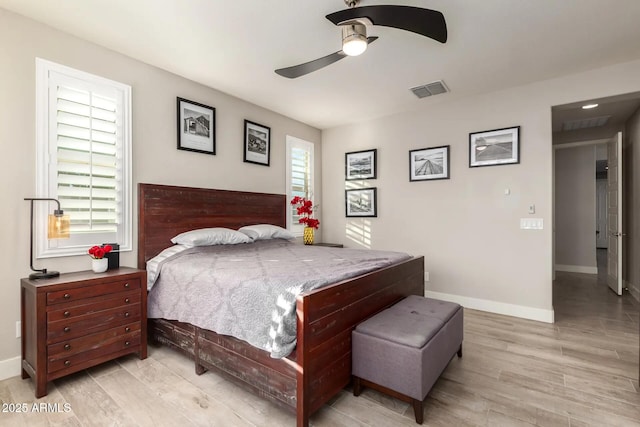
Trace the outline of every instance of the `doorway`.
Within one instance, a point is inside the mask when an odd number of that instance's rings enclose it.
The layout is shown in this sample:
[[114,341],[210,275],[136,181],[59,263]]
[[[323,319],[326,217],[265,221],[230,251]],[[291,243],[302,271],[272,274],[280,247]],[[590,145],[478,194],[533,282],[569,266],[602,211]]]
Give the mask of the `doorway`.
[[[619,321],[631,317],[630,331],[638,331],[637,314],[620,313],[620,307],[638,306],[640,299],[640,269],[635,261],[640,250],[640,238],[638,220],[640,213],[638,173],[638,154],[640,150],[640,92],[579,102],[552,107],[553,181],[553,250],[553,304],[557,323],[565,314],[570,317],[570,322],[582,321],[591,322],[594,316],[605,316],[596,323],[606,328],[607,318],[622,316]],[[568,252],[575,255],[586,248],[589,256],[578,261],[578,266],[586,259],[588,271],[560,272],[558,258],[567,242],[558,237],[562,208],[558,191],[559,174],[575,178],[571,173],[558,167],[559,157],[568,157],[569,148],[583,148],[583,154],[589,151],[588,146],[607,142],[615,136],[621,143],[615,154],[628,153],[615,164],[625,170],[617,174],[619,181],[626,190],[615,195],[619,203],[614,203],[609,182],[605,196],[604,184],[594,180],[593,189],[593,229],[595,233],[588,237],[588,233],[582,232],[583,241],[574,241]],[[608,273],[612,270],[611,257],[613,244],[622,257],[624,269],[618,280],[624,279],[624,291],[622,285],[614,294],[609,287],[613,282]],[[566,285],[574,279],[587,280],[594,285],[593,292],[585,292],[585,288],[571,289]],[[624,217],[613,223],[610,208],[613,203]],[[571,303],[576,291],[580,293],[579,298],[584,298],[580,308]],[[611,152],[609,150],[606,163],[607,178],[611,177]],[[574,204],[575,219],[584,218],[584,210]],[[627,130],[627,140],[617,137],[618,132]],[[593,156],[594,175],[598,169],[596,161],[603,159]],[[581,224],[580,220],[575,220],[569,224],[575,226]],[[590,110],[584,108],[588,104],[595,108]],[[570,306],[575,309],[565,313]],[[609,304],[597,305],[608,300]],[[606,217],[607,228],[603,228]],[[591,270],[592,261],[596,267]]]
[[[552,117],[554,157],[553,244],[554,278],[556,270],[592,274],[598,274],[597,248],[605,248],[612,253],[612,242],[624,243],[620,249],[621,255],[631,256],[638,245],[637,236],[628,231],[623,236],[623,226],[628,230],[639,210],[633,204],[632,173],[632,159],[625,163],[620,162],[620,166],[625,166],[626,170],[618,183],[630,190],[625,193],[619,192],[613,199],[609,189],[605,190],[605,179],[611,175],[611,152],[607,153],[605,145],[630,124],[630,134],[632,138],[640,138],[636,126],[640,112],[640,92],[584,101],[552,107]],[[631,263],[621,263],[625,270],[621,276],[626,280],[623,287],[629,286],[638,300],[637,286],[631,286],[638,280],[630,276]],[[613,206],[626,215],[626,221],[620,221],[616,224],[609,211]],[[562,179],[573,180],[573,188],[563,195]],[[633,152],[632,143],[637,147],[631,138],[627,143],[626,151]],[[588,167],[578,161],[575,156],[582,157],[583,162],[591,162]],[[617,196],[630,203],[616,203]],[[614,237],[608,228],[613,227]],[[589,212],[588,203],[593,206]],[[616,162],[613,167],[618,170]],[[566,230],[570,232],[567,239]],[[575,174],[583,174],[581,178]]]
[[596,189],[596,247],[598,254],[602,254],[603,249],[606,257],[606,251],[608,244],[608,240],[606,231],[607,227],[608,187],[607,179],[608,177],[608,171],[607,150],[605,144],[598,144],[596,147],[596,163],[595,167]]

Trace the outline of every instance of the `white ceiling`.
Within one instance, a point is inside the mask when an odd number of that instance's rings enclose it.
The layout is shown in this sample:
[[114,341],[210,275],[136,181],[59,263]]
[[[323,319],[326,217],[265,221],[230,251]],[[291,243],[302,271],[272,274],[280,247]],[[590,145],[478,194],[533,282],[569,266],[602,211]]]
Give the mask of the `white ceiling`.
[[[446,99],[491,91],[640,58],[640,0],[363,0],[360,5],[399,4],[441,10],[447,21],[449,38],[445,45],[415,34],[385,27],[371,27],[368,35],[381,37],[361,57],[347,58],[314,73],[292,80],[275,75],[274,70],[312,60],[340,49],[340,30],[325,18],[327,14],[345,8],[343,0],[55,0],[0,0],[0,6],[80,37],[319,128],[326,128],[428,106]],[[452,93],[418,100],[408,88],[441,79],[445,81]]]
[[[640,107],[640,92],[625,94],[581,101],[552,107],[552,126],[553,136],[552,141],[554,145],[568,143],[612,138],[618,131],[624,130],[626,122]],[[589,123],[594,127],[589,127],[566,130],[566,123],[574,124],[578,123],[582,125]],[[598,104],[597,108],[587,109],[582,109],[582,105]],[[607,120],[598,120],[603,118]],[[592,125],[598,122],[596,126]]]
[[[552,128],[553,132],[559,132],[563,130],[563,123],[586,120],[602,117],[608,117],[607,125],[618,127],[623,126],[629,118],[640,106],[640,93],[636,92],[627,94],[614,96],[603,98],[556,106],[552,108]],[[598,104],[598,107],[586,110],[581,107],[588,104]]]

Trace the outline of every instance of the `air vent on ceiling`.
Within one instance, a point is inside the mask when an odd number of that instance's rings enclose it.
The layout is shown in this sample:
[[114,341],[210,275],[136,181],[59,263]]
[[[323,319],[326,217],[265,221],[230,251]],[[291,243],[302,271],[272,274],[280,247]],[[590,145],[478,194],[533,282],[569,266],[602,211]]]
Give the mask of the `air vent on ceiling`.
[[608,116],[603,116],[584,119],[580,119],[563,122],[563,131],[570,131],[589,128],[599,127],[603,126],[607,123],[611,116],[607,115]]
[[409,89],[419,98],[423,98],[434,95],[445,93],[449,91],[444,82],[445,81],[439,80],[441,81],[437,81],[429,83],[428,84],[416,87]]

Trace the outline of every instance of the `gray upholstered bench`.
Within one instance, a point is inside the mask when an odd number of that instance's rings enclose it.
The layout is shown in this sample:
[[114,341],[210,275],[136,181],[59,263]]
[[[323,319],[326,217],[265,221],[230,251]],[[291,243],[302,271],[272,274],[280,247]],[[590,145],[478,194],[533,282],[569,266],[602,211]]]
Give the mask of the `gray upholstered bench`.
[[463,323],[463,308],[458,304],[417,296],[409,296],[391,307],[373,316],[356,327],[352,334],[352,373],[354,377],[354,395],[359,396],[363,386],[371,387],[413,404],[417,424],[423,424],[423,402],[430,390],[455,354],[462,357]]

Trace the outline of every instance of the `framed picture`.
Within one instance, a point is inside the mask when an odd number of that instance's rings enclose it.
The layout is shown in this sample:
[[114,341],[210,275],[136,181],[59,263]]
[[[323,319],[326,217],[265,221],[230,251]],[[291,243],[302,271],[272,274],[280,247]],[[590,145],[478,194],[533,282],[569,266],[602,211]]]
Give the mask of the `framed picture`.
[[497,165],[516,164],[520,162],[519,151],[519,134],[520,126],[493,130],[474,133],[470,133],[469,140],[469,167],[492,166]]
[[369,188],[365,189],[357,189],[345,190],[346,217],[377,217],[377,202],[376,200],[377,188]]
[[215,155],[215,108],[178,97],[177,100],[177,147],[178,149]]
[[346,180],[372,179],[376,179],[376,169],[377,149],[345,153],[345,172]]
[[449,145],[445,146],[433,147],[409,151],[409,159],[410,181],[436,180],[443,179],[449,179],[450,160],[449,159]]
[[247,120],[245,120],[244,125],[245,130],[244,157],[244,162],[270,166],[270,128]]

